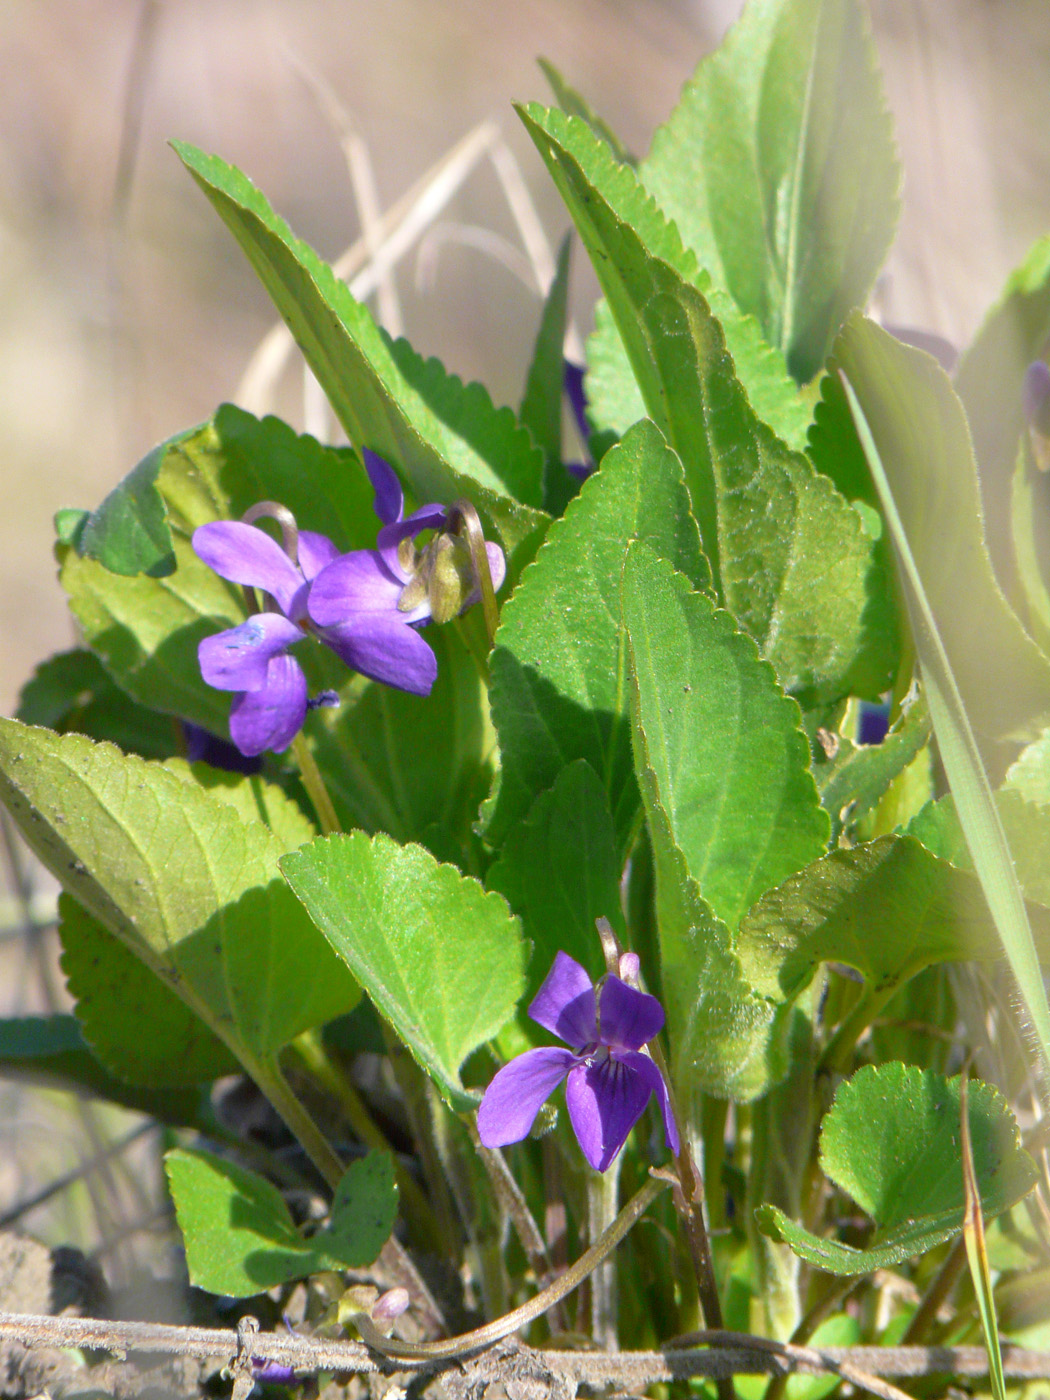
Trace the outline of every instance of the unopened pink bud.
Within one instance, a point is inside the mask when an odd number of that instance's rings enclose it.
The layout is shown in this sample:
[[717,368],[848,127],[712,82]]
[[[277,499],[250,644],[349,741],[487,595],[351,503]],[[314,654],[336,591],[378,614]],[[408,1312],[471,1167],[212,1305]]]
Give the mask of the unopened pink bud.
[[631,952],[622,953],[619,959],[619,975],[621,980],[637,988],[639,984],[640,968],[640,960],[638,954]]
[[402,1287],[395,1287],[381,1295],[371,1310],[371,1319],[377,1323],[387,1323],[392,1322],[407,1310],[410,1304],[410,1297],[406,1289]]

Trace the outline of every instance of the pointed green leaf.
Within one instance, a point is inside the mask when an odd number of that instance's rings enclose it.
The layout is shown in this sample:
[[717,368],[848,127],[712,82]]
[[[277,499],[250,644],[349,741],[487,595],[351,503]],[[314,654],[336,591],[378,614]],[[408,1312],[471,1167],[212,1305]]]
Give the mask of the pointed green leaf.
[[489,533],[494,531],[518,568],[532,555],[542,535],[546,518],[539,509],[542,492],[542,456],[509,410],[495,410],[485,389],[447,374],[436,360],[423,361],[404,340],[393,344],[382,334],[365,307],[306,244],[297,239],[243,173],[181,141],[174,148],[242,248],[287,323],[349,437],[358,448],[369,447],[403,469],[418,500],[448,503],[467,495],[476,506]]
[[[808,985],[821,962],[840,962],[861,972],[871,992],[882,994],[935,962],[998,959],[1001,946],[978,879],[957,869],[911,836],[887,836],[846,849],[836,849],[770,891],[745,915],[737,942],[744,971],[756,989],[771,999],[793,999]],[[1050,953],[1050,917],[1040,917],[1040,945]]]
[[185,1245],[190,1283],[212,1293],[246,1298],[286,1282],[324,1270],[364,1267],[375,1260],[393,1229],[397,1197],[392,1160],[387,1153],[373,1152],[350,1166],[340,1182],[332,1204],[330,1223],[306,1239],[300,1234],[279,1191],[264,1178],[232,1162],[200,1150],[175,1149],[165,1154],[165,1167]]
[[1023,750],[1008,770],[1003,783],[1004,788],[1017,791],[1026,801],[1044,806],[1050,806],[1050,728]]
[[60,964],[86,1041],[108,1071],[128,1083],[155,1088],[185,1088],[238,1072],[239,1066],[231,1052],[177,994],[171,990],[135,953],[65,892],[59,898],[59,934],[63,950]]
[[[1026,800],[1021,792],[1011,787],[995,793],[995,804],[1010,850],[1017,877],[1026,899],[1047,907],[1050,901],[1050,806]],[[928,804],[910,824],[907,831],[943,859],[964,870],[973,870],[973,863],[953,800],[950,796]],[[1037,947],[1044,958],[1046,951],[1039,938],[1043,930],[1040,924],[1032,929],[1037,937]],[[1036,920],[1036,912],[1030,909],[1029,917]]]
[[[812,1235],[771,1206],[759,1208],[760,1227],[818,1266],[832,1273],[855,1274],[901,1262],[957,1234],[963,1222],[964,1192],[958,1142],[960,1081],[914,1067],[892,1063],[879,1067],[866,1066],[840,1087],[821,1128],[820,1153],[823,1170],[872,1217],[879,1228],[871,1248],[862,1251]],[[992,1086],[976,1082],[969,1090],[969,1117],[974,1164],[986,1218],[997,1216],[1026,1195],[1036,1180],[1035,1165],[1020,1145],[1017,1126],[1004,1100]]]
[[[606,393],[595,374],[588,382],[599,424],[622,432],[645,412],[666,431],[665,417],[650,389],[646,359],[640,359],[632,323],[624,320],[623,310],[634,305],[648,275],[645,262],[654,258],[669,264],[684,282],[702,292],[719,320],[738,375],[758,416],[786,441],[801,445],[810,415],[785,367],[783,357],[763,340],[757,322],[740,312],[728,295],[713,282],[631,169],[617,163],[606,144],[578,119],[532,104],[518,111],[554,177],[593,262],[623,342],[600,331],[598,356],[607,364],[609,375],[624,393]],[[592,340],[588,355],[589,363],[598,343]]]
[[839,325],[851,309],[865,304],[893,236],[899,207],[900,170],[869,23],[858,0],[766,0],[748,5],[720,48],[703,60],[671,117],[659,130],[639,173],[700,260],[743,310],[756,315],[769,342],[781,349],[795,378],[804,383],[819,372]]
[[836,842],[841,828],[855,823],[872,809],[894,781],[918,755],[929,741],[931,728],[927,706],[919,695],[903,711],[880,744],[853,745],[848,739],[840,739],[839,751],[834,760],[825,767],[815,770],[823,804],[832,819],[832,840]]
[[60,736],[0,718],[0,796],[31,847],[67,890],[174,990],[251,1071],[305,1029],[317,1026],[349,1009],[357,993],[352,980],[281,881],[277,861],[285,846],[259,821],[244,821],[233,807],[167,769],[75,735]]
[[550,86],[557,104],[566,114],[582,119],[609,147],[616,160],[622,164],[634,165],[634,159],[607,123],[597,115],[585,98],[572,86],[568,83],[564,76],[554,65],[541,56],[537,62]]
[[524,950],[517,920],[511,916],[503,899],[448,865],[440,865],[421,846],[400,846],[388,838],[356,832],[318,840],[281,860],[287,880],[333,948],[451,1104],[460,1112],[474,1105],[458,1078],[461,1065],[471,1052],[496,1035],[512,1014],[524,987]]
[[565,766],[552,788],[538,796],[526,818],[511,831],[498,861],[489,868],[486,884],[501,893],[522,919],[524,934],[532,941],[533,953],[529,968],[528,994],[535,995],[559,951],[566,952],[587,969],[595,980],[607,971],[594,921],[601,917],[608,919],[622,939],[624,934],[620,897],[621,860],[606,791],[592,768],[582,759]]
[[167,450],[180,440],[181,434],[152,449],[93,512],[83,512],[70,530],[69,511],[60,512],[62,523],[56,516],[56,529],[63,542],[71,545],[80,556],[96,560],[112,573],[127,576],[147,574],[158,579],[173,572],[176,563],[163,500],[156,484],[158,471]]
[[[976,468],[964,410],[943,370],[932,357],[901,342],[858,314],[850,319],[835,345],[832,369],[844,372],[863,410],[930,610],[972,725],[981,735],[997,738],[1031,738],[1050,718],[1050,664],[1024,632],[995,579],[984,542]],[[993,683],[993,677],[1010,676],[1009,687]]]
[[[1050,664],[1031,644],[996,587],[980,537],[978,509],[954,539],[932,540],[938,495],[949,499],[951,521],[957,520],[957,487],[965,488],[965,473],[954,484],[945,479],[943,462],[959,463],[959,421],[963,413],[938,366],[927,356],[915,356],[876,327],[857,317],[840,340],[860,377],[862,399],[844,373],[842,382],[895,548],[938,747],[974,863],[1012,971],[1031,1019],[1045,1064],[1050,1064],[1050,1011],[1022,895],[968,712],[980,704],[985,685],[968,667],[973,656],[1005,666],[1011,678],[1010,699],[1032,687],[1024,707],[1047,707]],[[964,636],[959,622],[964,615],[968,624],[998,628],[998,638]],[[936,445],[948,440],[950,451],[931,452],[923,440],[928,429]],[[967,599],[968,607],[957,609],[959,596]],[[952,597],[945,591],[949,584],[960,591]],[[1001,721],[997,732],[1011,732]],[[953,543],[970,547],[950,550]]]
[[0,1019],[0,1078],[12,1079],[68,1092],[80,1092],[150,1116],[174,1126],[190,1126],[206,1132],[214,1125],[206,1094],[188,1089],[148,1089],[132,1085],[110,1074],[89,1049],[74,1015],[63,1015]]
[[[692,503],[720,596],[774,664],[785,687],[815,703],[853,692],[873,696],[888,685],[896,650],[896,622],[885,579],[873,560],[873,543],[860,516],[802,456],[789,450],[756,416],[726,348],[726,338],[706,299],[684,275],[677,233],[637,191],[630,171],[612,165],[586,129],[557,114],[530,107],[521,113],[581,231],[629,356],[647,411],[682,459]],[[623,211],[640,212],[650,237],[643,242]]]
[[564,345],[566,329],[571,235],[567,234],[561,243],[555,274],[546,296],[520,410],[520,420],[545,455],[545,495],[549,494],[551,470],[561,469],[562,447],[562,414],[564,394]]
[[1043,356],[1050,334],[1050,237],[1043,236],[1032,246],[1018,267],[1012,271],[996,304],[990,309],[972,344],[962,355],[955,376],[955,388],[965,408],[979,471],[988,542],[999,577],[1006,584],[1012,575],[1010,540],[1010,487],[1020,442],[1026,431],[1022,392],[1025,371],[1031,362]]
[[604,458],[600,470],[587,480],[562,519],[553,524],[547,542],[504,609],[490,664],[492,717],[499,735],[502,768],[497,793],[488,806],[487,837],[500,846],[512,826],[526,815],[536,797],[553,785],[562,769],[576,758],[585,758],[606,788],[621,850],[625,851],[639,806],[632,769],[619,600],[623,555],[629,539],[644,539],[702,588],[709,580],[679,461],[650,422],[641,422]]
[[820,805],[797,705],[780,691],[771,667],[758,656],[753,642],[704,596],[691,591],[688,582],[645,548],[632,546],[623,571],[623,611],[638,699],[638,722],[673,836],[703,897],[718,917],[734,930],[747,909],[767,891],[825,852],[830,822]]

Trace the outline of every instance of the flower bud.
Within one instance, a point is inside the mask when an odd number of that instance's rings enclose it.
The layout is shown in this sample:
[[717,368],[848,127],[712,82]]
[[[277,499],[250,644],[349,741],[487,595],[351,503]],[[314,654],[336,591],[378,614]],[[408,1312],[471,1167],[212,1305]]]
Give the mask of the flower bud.
[[378,1325],[391,1323],[408,1309],[410,1302],[410,1297],[406,1289],[402,1287],[394,1287],[381,1295],[371,1310],[371,1318]]

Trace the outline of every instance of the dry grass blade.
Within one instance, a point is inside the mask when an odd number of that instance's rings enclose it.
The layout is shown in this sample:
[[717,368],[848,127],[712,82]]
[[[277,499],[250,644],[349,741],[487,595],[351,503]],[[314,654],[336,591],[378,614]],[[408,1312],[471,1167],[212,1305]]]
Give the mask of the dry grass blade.
[[[423,235],[459,189],[480,160],[500,140],[496,124],[487,121],[477,125],[444,156],[379,219],[371,240],[363,235],[333,265],[336,274],[347,280],[356,299],[364,301]],[[258,346],[243,375],[234,399],[249,411],[261,415],[272,409],[275,386],[294,349],[294,339],[282,321],[273,327]]]

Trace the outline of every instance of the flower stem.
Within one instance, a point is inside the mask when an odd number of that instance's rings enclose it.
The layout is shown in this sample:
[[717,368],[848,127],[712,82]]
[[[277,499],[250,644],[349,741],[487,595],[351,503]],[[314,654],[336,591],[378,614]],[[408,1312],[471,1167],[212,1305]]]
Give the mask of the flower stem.
[[385,1151],[393,1155],[400,1199],[409,1223],[421,1237],[426,1248],[439,1253],[444,1244],[431,1204],[413,1176],[398,1158],[395,1150],[372,1117],[367,1106],[345,1075],[333,1063],[316,1032],[305,1032],[289,1048],[313,1080],[335,1100],[350,1126],[366,1147]]
[[470,550],[473,570],[480,594],[490,648],[493,644],[499,621],[499,611],[494,590],[483,531],[476,509],[469,501],[462,499],[456,501],[450,509],[450,517],[458,516]]
[[[608,1257],[595,1268],[591,1277],[591,1334],[594,1341],[605,1351],[617,1350],[617,1303],[615,1263]],[[588,1173],[587,1194],[589,1237],[593,1241],[600,1239],[615,1217],[616,1206],[622,1157],[618,1157],[604,1173]]]
[[[672,1112],[679,1127],[680,1149],[675,1158],[677,1180],[673,1184],[673,1200],[684,1230],[695,1274],[701,1307],[706,1327],[715,1331],[724,1327],[710,1242],[704,1217],[704,1189],[676,1105],[673,1086],[660,1042],[655,1040],[649,1045],[649,1051],[667,1086]],[[719,1400],[734,1400],[735,1392],[732,1377],[717,1379]]]
[[339,820],[322,776],[303,733],[299,731],[292,742],[292,751],[308,794],[314,807],[322,832],[326,836],[342,830]]
[[657,1177],[648,1181],[620,1212],[602,1236],[553,1283],[526,1303],[502,1317],[472,1331],[432,1343],[412,1343],[384,1336],[364,1313],[355,1316],[354,1323],[366,1344],[381,1354],[398,1360],[424,1363],[462,1356],[489,1346],[526,1326],[575,1289],[609,1256],[668,1183],[665,1178]]

